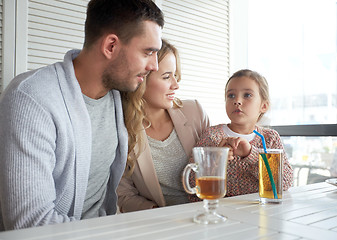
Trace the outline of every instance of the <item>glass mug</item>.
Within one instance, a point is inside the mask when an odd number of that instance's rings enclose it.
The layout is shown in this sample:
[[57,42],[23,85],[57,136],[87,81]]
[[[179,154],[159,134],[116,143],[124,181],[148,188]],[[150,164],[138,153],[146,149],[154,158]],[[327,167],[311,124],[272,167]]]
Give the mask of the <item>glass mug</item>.
[[[183,185],[186,192],[190,194],[196,194],[201,199],[203,199],[204,207],[205,211],[201,214],[195,216],[193,220],[198,223],[206,224],[222,222],[226,220],[227,218],[221,215],[216,212],[219,203],[219,199],[226,195],[227,186],[226,181],[227,166],[229,147],[195,147],[193,150],[193,155],[195,163],[191,163],[186,166],[183,173]],[[195,171],[196,187],[191,188],[189,181],[191,170]]]

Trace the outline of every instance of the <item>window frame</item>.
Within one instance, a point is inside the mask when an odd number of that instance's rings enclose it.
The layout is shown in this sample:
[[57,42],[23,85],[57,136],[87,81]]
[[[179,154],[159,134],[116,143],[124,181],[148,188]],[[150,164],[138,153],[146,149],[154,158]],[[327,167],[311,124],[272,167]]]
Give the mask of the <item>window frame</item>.
[[280,134],[280,136],[288,137],[291,136],[306,136],[310,137],[314,136],[327,137],[336,137],[337,135],[337,124],[315,124],[311,125],[289,125],[275,126],[270,126]]

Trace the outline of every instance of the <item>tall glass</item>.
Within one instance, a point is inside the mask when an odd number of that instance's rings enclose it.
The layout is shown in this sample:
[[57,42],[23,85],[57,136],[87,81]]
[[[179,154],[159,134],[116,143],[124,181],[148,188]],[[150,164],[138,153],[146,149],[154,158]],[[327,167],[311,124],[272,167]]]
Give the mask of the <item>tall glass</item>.
[[[193,150],[193,155],[195,163],[188,164],[185,168],[183,174],[183,184],[186,192],[190,194],[196,194],[201,199],[203,199],[204,207],[204,213],[195,216],[193,220],[198,223],[206,224],[222,222],[226,220],[225,216],[221,215],[216,212],[219,203],[219,199],[226,195],[226,178],[228,154],[229,148],[225,147],[195,147]],[[189,182],[191,170],[195,171],[196,186],[192,189]]]
[[[262,204],[269,203],[282,203],[282,197],[283,191],[282,193],[283,168],[282,155],[283,151],[280,149],[267,149],[267,153],[264,152],[264,149],[259,149],[259,191],[260,201]],[[265,156],[269,164],[271,177],[264,161],[262,155],[266,155]],[[272,175],[274,186],[273,185],[271,179]]]

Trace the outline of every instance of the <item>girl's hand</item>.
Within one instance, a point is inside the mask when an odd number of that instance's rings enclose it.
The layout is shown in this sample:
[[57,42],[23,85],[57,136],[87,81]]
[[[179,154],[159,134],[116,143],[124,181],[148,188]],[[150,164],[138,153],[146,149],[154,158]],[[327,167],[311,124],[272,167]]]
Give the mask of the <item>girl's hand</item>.
[[228,138],[223,138],[219,145],[217,146],[220,147],[228,147],[229,149],[228,156],[228,160],[232,160],[234,159],[234,155],[233,148],[227,143],[228,139],[227,141]]
[[230,147],[232,150],[233,157],[235,155],[241,156],[239,157],[244,157],[248,156],[251,150],[251,145],[246,139],[239,137],[226,137],[220,142],[219,146],[230,146]]
[[232,147],[228,146],[229,148],[228,156],[228,160],[234,160],[234,155]]

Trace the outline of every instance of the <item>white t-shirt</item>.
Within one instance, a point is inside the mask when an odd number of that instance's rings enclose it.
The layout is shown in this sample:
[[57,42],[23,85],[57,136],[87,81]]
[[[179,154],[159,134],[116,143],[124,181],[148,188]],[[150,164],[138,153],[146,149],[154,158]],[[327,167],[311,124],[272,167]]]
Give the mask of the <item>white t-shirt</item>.
[[110,90],[106,95],[99,99],[92,99],[84,95],[83,96],[91,120],[92,130],[92,152],[89,176],[86,195],[83,207],[82,218],[83,219],[87,218],[100,217],[99,210],[105,199],[107,189],[107,185],[110,175],[110,167],[114,161],[118,142],[114,101]]
[[223,126],[223,130],[225,134],[229,137],[240,137],[245,139],[249,142],[253,140],[255,138],[256,134],[254,132],[250,134],[240,134],[233,131],[229,128],[227,124],[226,124],[224,125]]

